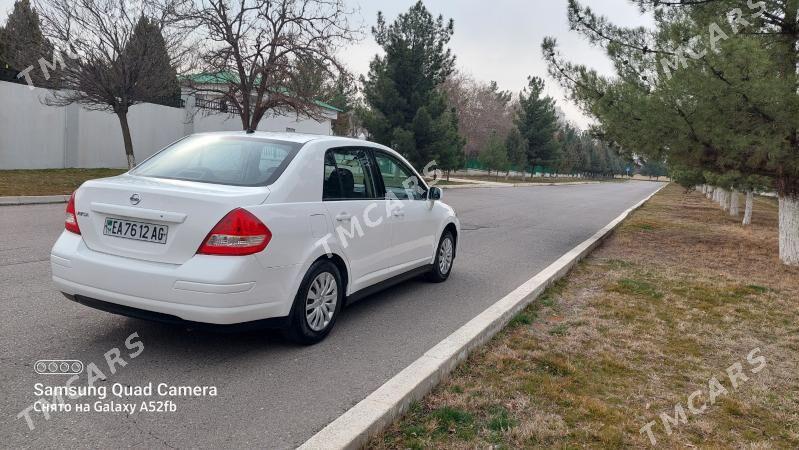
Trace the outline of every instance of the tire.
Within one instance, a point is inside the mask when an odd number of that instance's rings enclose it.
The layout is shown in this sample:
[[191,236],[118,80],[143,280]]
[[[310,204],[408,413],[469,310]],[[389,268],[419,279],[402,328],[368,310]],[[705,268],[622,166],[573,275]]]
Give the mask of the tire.
[[447,280],[451,272],[456,252],[456,241],[452,233],[447,230],[442,235],[436,250],[435,259],[430,271],[427,276],[428,281],[439,283]]
[[[341,275],[336,265],[326,259],[316,262],[310,267],[303,280],[294,301],[291,314],[289,327],[286,331],[289,339],[302,345],[312,345],[321,341],[331,332],[341,308],[344,298],[344,288]],[[311,311],[308,304],[319,304]],[[335,290],[335,295],[331,295],[331,290]],[[330,283],[335,283],[332,287]],[[334,300],[335,304],[331,305]]]

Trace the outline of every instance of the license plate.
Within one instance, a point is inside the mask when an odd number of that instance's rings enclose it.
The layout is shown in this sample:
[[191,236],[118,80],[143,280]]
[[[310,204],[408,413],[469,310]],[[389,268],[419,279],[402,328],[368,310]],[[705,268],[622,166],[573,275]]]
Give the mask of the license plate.
[[105,225],[103,234],[105,235],[154,243],[165,244],[167,240],[168,226],[108,217],[105,221]]

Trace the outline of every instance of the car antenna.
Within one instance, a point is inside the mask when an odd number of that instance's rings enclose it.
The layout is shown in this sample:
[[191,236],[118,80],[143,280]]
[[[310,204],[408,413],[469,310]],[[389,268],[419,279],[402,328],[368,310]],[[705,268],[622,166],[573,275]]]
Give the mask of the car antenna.
[[246,131],[247,134],[253,134],[255,132],[252,128],[248,128]]

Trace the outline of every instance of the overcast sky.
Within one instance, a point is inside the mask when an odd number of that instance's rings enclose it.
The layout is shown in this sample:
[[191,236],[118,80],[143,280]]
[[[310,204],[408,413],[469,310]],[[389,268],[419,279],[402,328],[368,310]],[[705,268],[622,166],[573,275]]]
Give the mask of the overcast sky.
[[[540,45],[545,36],[553,36],[557,38],[561,52],[572,61],[581,62],[609,74],[612,67],[603,53],[592,46],[568,28],[566,0],[425,0],[425,5],[435,15],[441,14],[455,20],[455,31],[450,46],[457,58],[458,68],[478,79],[497,81],[501,89],[517,92],[524,88],[529,74],[543,77],[547,82],[547,90],[570,120],[584,128],[588,122],[578,109],[564,98],[564,93],[548,75],[546,65],[541,56]],[[352,71],[366,74],[369,62],[380,49],[368,31],[376,21],[377,12],[382,10],[388,22],[407,9],[417,0],[361,0],[359,4],[367,32],[365,40],[344,53],[344,58]],[[581,0],[595,11],[611,18],[614,23],[631,26],[648,25],[651,19],[641,15],[629,0]]]
[[[481,80],[496,80],[502,89],[518,92],[525,86],[528,74],[546,78],[548,91],[555,99],[568,118],[583,128],[589,123],[576,107],[566,102],[562,90],[548,77],[546,65],[541,58],[540,45],[544,36],[555,36],[558,40],[561,52],[571,60],[587,64],[604,73],[612,69],[604,55],[568,29],[565,0],[425,0],[426,5],[434,15],[442,14],[455,20],[455,32],[450,46],[457,57],[457,64],[460,69]],[[347,64],[356,74],[366,74],[370,60],[380,50],[369,32],[376,19],[377,12],[382,11],[389,22],[406,10],[417,0],[347,0],[349,4],[360,8],[360,17],[353,18],[364,25],[365,39],[341,54]],[[612,18],[615,23],[625,25],[647,25],[650,19],[641,15],[629,0],[581,0],[596,11]],[[0,0],[0,24],[5,22],[6,12],[10,11],[15,0]]]

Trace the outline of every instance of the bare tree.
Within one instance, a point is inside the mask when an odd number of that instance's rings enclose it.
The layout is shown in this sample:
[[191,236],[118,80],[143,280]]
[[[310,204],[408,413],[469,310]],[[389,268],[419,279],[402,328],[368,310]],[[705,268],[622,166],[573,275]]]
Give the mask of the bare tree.
[[321,110],[314,102],[314,97],[319,94],[308,81],[308,70],[317,70],[321,67],[332,74],[343,72],[343,67],[335,55],[342,46],[359,38],[359,30],[351,26],[349,18],[353,11],[347,10],[343,0],[186,0],[176,14],[182,25],[197,32],[204,44],[198,47],[198,62],[204,76],[190,79],[190,87],[196,93],[220,98],[240,116],[243,130],[254,130],[268,111],[292,112],[314,118],[321,117]]
[[456,109],[459,123],[459,132],[466,141],[464,149],[465,154],[471,158],[475,157],[488,146],[490,139],[494,133],[498,139],[504,140],[513,127],[513,105],[511,92],[505,91],[500,91],[496,83],[479,81],[457,70],[442,84],[451,106]]
[[[175,96],[175,61],[165,61],[163,47],[174,50],[181,38],[179,34],[168,30],[172,12],[177,4],[171,0],[164,0],[159,4],[149,0],[122,1],[116,0],[37,0],[37,10],[40,15],[44,33],[56,46],[51,65],[42,65],[42,69],[60,66],[60,90],[55,91],[45,100],[49,105],[60,106],[76,103],[87,109],[112,112],[119,118],[128,166],[132,168],[135,164],[132,140],[127,116],[131,106],[150,99]],[[181,55],[173,55],[166,58],[176,58]]]

